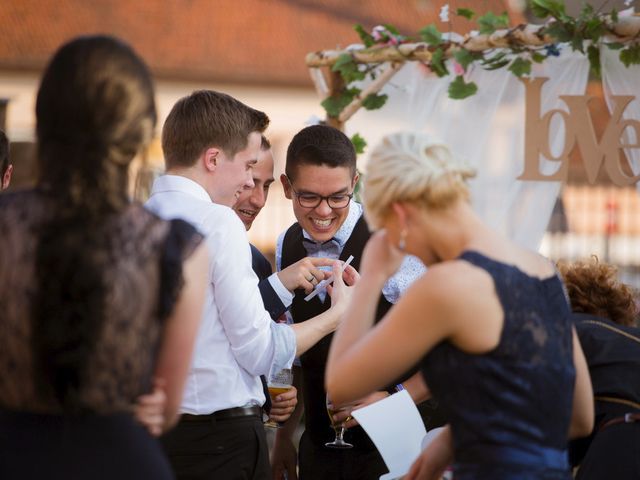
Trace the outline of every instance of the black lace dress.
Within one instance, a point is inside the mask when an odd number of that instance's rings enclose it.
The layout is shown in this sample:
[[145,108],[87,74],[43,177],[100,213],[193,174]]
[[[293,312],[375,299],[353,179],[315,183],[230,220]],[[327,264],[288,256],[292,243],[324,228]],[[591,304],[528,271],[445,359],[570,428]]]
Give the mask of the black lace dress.
[[483,355],[467,354],[445,340],[425,356],[421,363],[425,380],[448,414],[454,443],[454,477],[458,480],[570,480],[566,447],[571,415],[575,376],[570,311],[562,283],[556,274],[544,280],[532,277],[513,266],[495,261],[477,252],[467,251],[460,258],[488,272],[491,276],[504,313],[504,323],[499,343],[495,349]]
[[[150,391],[156,356],[166,320],[182,287],[182,262],[203,239],[189,224],[181,221],[168,222],[160,219],[139,205],[131,205],[121,212],[109,216],[98,226],[100,243],[77,254],[90,256],[101,274],[103,289],[84,298],[59,302],[63,309],[100,300],[101,322],[83,357],[84,366],[77,393],[77,408],[70,412],[47,385],[50,380],[36,346],[43,344],[34,341],[34,312],[46,296],[39,289],[37,261],[39,240],[43,231],[55,212],[50,199],[42,192],[32,191],[0,195],[0,479],[161,479],[173,477],[157,441],[135,422],[132,413],[137,397]],[[55,354],[62,356],[81,350],[71,342]],[[52,322],[59,320],[55,311],[40,317]]]

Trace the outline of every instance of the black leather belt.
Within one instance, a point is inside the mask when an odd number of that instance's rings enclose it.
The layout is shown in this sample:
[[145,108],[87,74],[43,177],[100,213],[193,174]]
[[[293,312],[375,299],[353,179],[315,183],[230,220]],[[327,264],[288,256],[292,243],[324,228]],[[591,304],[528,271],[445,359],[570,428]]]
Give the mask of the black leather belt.
[[262,408],[258,406],[249,406],[247,407],[239,407],[222,410],[209,414],[202,415],[182,414],[180,420],[183,422],[211,422],[212,420],[217,421],[245,417],[251,417],[253,416],[262,419]]

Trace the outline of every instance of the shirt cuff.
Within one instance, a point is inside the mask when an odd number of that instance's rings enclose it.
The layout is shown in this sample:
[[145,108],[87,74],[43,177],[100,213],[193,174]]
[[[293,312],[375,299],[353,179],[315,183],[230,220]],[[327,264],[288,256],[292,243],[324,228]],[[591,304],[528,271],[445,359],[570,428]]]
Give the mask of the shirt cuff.
[[281,324],[270,321],[270,327],[272,331],[274,344],[274,350],[273,363],[271,369],[274,371],[291,368],[295,357],[296,349],[296,337],[293,329],[288,324]]
[[277,273],[274,273],[267,278],[269,282],[283,304],[285,308],[288,308],[292,303],[294,296],[282,283],[278,277]]

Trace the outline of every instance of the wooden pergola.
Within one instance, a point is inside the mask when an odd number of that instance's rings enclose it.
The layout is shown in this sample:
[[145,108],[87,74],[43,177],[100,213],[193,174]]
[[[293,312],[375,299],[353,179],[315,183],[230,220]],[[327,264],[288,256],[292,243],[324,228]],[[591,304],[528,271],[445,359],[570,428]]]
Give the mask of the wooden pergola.
[[[321,101],[342,91],[346,86],[340,74],[330,69],[341,55],[349,54],[357,64],[382,65],[382,70],[372,82],[344,108],[338,116],[334,117],[327,115],[326,123],[344,131],[344,125],[360,108],[364,99],[369,95],[378,93],[383,87],[406,62],[415,61],[430,63],[435,48],[424,42],[398,44],[394,46],[374,46],[369,48],[342,50],[326,50],[309,53],[305,59],[316,89]],[[523,24],[513,28],[498,30],[491,34],[466,35],[459,41],[449,40],[444,47],[444,58],[451,58],[459,49],[465,49],[471,52],[484,52],[490,50],[516,46],[527,47],[541,47],[557,43],[551,36],[541,33],[542,25]],[[623,43],[637,39],[640,34],[640,15],[625,17],[619,17],[616,22],[607,21],[608,32],[607,38],[613,41]]]

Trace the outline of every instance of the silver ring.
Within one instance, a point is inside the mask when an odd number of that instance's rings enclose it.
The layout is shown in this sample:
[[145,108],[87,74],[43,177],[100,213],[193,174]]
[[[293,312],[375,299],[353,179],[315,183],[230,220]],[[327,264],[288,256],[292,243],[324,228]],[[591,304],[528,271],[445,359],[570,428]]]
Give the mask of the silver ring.
[[313,283],[314,280],[316,280],[316,277],[312,275],[311,277],[307,279],[310,283]]

